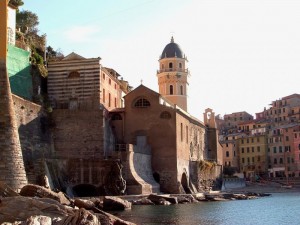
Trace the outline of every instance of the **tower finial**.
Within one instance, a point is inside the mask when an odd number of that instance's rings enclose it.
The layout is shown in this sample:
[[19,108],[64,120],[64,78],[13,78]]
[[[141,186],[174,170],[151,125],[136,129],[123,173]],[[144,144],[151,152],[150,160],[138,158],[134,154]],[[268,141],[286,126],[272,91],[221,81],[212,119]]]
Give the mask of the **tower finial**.
[[174,39],[172,35],[171,39],[171,43],[174,43]]

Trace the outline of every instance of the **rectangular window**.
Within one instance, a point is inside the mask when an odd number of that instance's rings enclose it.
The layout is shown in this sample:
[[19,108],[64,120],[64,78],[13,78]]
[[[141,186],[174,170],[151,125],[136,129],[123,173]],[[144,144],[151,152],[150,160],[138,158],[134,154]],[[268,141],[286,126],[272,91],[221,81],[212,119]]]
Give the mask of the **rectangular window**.
[[252,163],[254,163],[254,157],[252,157]]
[[103,103],[105,103],[105,90],[104,88],[102,94],[103,94],[102,98],[103,96]]
[[240,149],[242,150],[242,153],[244,153],[244,148]]
[[257,146],[257,152],[260,152],[260,146]]
[[186,126],[186,143],[188,143],[188,126]]
[[247,157],[247,162],[250,163],[250,159],[251,158]]
[[226,157],[229,157],[229,151],[226,151]]
[[236,156],[236,152],[234,150],[234,158]]
[[181,122],[180,126],[181,136],[181,141],[183,141],[183,124]]
[[108,106],[109,107],[111,107],[111,94],[109,93]]
[[289,136],[286,136],[286,141],[289,141]]
[[257,142],[260,142],[260,138],[258,136],[257,138]]
[[254,147],[252,147],[252,152],[254,152]]
[[244,144],[244,139],[241,139],[241,143]]
[[251,142],[254,143],[254,138],[251,138]]
[[260,160],[260,156],[259,157],[258,155],[257,160],[259,163],[261,159]]
[[226,147],[228,147],[228,143],[226,143]]
[[277,151],[276,147],[273,147],[273,153],[276,153]]
[[251,152],[250,151],[249,147],[247,147],[247,153]]
[[115,97],[114,102],[116,108],[117,106],[117,99]]
[[279,152],[282,153],[282,146],[279,146]]
[[247,138],[247,143],[249,143],[249,138]]
[[242,159],[242,163],[245,163],[245,161],[243,157]]

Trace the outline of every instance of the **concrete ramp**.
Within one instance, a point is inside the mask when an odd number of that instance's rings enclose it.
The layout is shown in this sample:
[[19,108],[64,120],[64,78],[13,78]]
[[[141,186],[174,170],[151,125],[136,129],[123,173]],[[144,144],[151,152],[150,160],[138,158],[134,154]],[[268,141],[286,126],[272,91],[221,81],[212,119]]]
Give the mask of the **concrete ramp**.
[[229,190],[229,189],[242,188],[246,186],[245,179],[241,178],[224,178],[222,184],[222,191]]
[[153,175],[151,163],[151,158],[153,157],[149,154],[146,154],[130,151],[128,153],[128,169],[127,190],[127,194],[135,195],[138,194],[142,194],[159,193],[160,189],[160,185],[154,180]]

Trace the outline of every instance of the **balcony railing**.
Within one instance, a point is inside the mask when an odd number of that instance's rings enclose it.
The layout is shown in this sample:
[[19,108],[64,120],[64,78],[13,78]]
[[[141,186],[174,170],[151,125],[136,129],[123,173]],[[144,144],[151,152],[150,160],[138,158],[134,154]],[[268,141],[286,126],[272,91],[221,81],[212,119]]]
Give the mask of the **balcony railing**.
[[165,69],[157,70],[157,73],[168,72],[183,72],[187,73],[190,71],[188,69],[174,68],[167,68]]

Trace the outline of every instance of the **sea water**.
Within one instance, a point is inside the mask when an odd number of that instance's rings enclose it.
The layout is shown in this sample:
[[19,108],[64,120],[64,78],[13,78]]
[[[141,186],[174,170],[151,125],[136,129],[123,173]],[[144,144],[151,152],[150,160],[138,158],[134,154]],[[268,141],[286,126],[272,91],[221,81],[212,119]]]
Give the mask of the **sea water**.
[[203,202],[188,204],[182,204],[166,206],[133,206],[132,210],[122,212],[115,214],[123,219],[142,225],[155,225],[160,224],[173,225],[286,225],[300,225],[300,192],[298,193],[275,193],[268,197],[264,197],[256,199],[250,200],[219,201],[209,202]]

